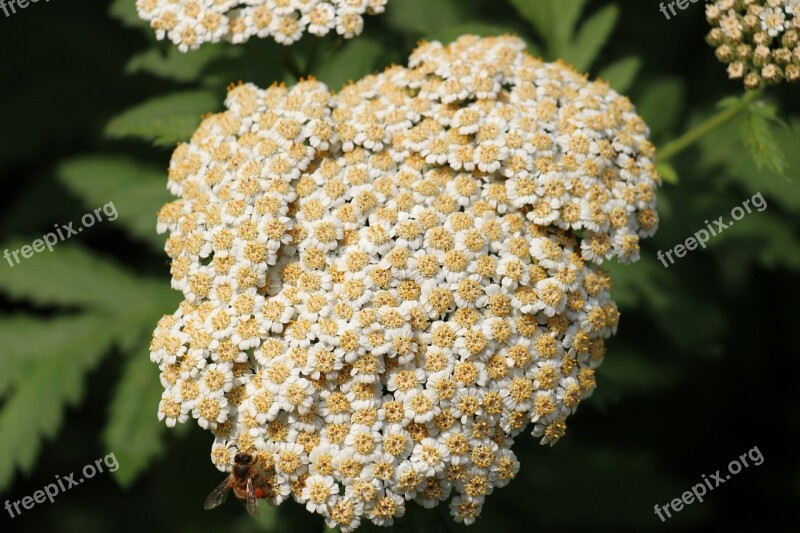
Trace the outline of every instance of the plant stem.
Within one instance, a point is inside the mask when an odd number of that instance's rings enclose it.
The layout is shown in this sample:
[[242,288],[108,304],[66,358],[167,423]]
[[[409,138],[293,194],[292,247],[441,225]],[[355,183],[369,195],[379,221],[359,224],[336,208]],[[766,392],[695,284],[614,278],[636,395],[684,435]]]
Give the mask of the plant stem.
[[285,66],[298,81],[303,77],[303,72],[298,65],[294,56],[291,52],[288,47],[284,46],[280,46],[281,52],[283,57]]
[[318,55],[319,51],[319,45],[320,39],[318,38],[313,41],[311,52],[308,59],[306,65],[304,72],[304,77],[308,77],[313,74],[313,72]]
[[761,95],[762,91],[749,91],[745,95],[738,103],[722,110],[705,121],[699,124],[682,135],[663,146],[657,153],[659,162],[665,162],[686,149],[708,134],[730,121],[747,108],[749,104],[755,100]]

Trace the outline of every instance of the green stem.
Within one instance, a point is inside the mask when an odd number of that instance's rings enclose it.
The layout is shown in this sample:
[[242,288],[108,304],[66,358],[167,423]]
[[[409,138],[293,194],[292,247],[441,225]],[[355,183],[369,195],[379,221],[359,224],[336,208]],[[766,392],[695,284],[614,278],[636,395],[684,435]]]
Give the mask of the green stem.
[[281,53],[283,57],[285,66],[298,81],[303,77],[303,72],[298,65],[294,56],[289,49],[289,47],[281,46]]
[[755,100],[761,95],[762,91],[748,91],[738,104],[725,108],[705,121],[699,124],[682,135],[663,146],[658,152],[658,162],[665,162],[691,146],[699,140],[728,122],[734,118],[743,111]]
[[318,55],[319,51],[319,46],[320,38],[316,38],[313,42],[311,51],[304,70],[304,77],[308,78],[313,72]]

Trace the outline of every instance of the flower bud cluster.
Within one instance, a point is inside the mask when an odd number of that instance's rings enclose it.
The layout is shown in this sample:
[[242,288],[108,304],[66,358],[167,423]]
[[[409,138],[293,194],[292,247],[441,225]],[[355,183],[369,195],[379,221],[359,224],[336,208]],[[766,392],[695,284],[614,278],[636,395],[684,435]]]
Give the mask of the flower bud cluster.
[[797,82],[800,78],[800,0],[716,0],[706,7],[707,20],[713,27],[707,36],[708,43],[716,48],[716,57],[728,66],[728,74],[731,79],[742,79],[746,90],[757,89],[766,83],[772,85],[785,81]]

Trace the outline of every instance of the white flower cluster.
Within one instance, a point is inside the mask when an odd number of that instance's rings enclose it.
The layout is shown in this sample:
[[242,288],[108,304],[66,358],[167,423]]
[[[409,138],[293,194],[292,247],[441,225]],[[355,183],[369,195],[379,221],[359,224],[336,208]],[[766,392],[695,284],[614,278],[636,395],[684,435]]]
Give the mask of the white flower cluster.
[[191,140],[177,149],[170,164],[169,190],[179,198],[159,212],[159,231],[170,230],[166,251],[172,259],[173,286],[186,295],[177,313],[160,320],[151,348],[165,388],[158,415],[170,425],[193,418],[216,436],[211,459],[220,470],[229,470],[234,452],[253,450],[264,476],[259,481],[272,504],[290,496],[349,532],[364,518],[384,526],[403,514],[406,499],[431,508],[447,500],[457,522],[474,522],[487,495],[511,481],[520,466],[511,449],[516,436],[532,424],[533,434],[551,445],[565,434],[565,420],[595,388],[595,369],[605,356],[604,340],[614,332],[620,315],[609,295],[610,278],[594,265],[614,256],[625,262],[637,259],[639,238],[656,231],[655,191],[659,182],[646,127],[626,98],[560,64],[547,64],[527,54],[521,39],[463,37],[451,45],[424,43],[412,55],[409,68],[394,67],[349,86],[335,96],[315,80],[263,90],[243,84],[229,90],[225,112],[206,118]]
[[783,82],[800,82],[800,0],[715,0],[706,6],[706,17],[712,28],[707,37],[707,41],[716,48],[716,57],[727,65],[730,79],[742,79],[746,89],[755,90],[765,83],[773,85]]
[[159,40],[167,38],[180,47],[181,52],[199,48],[202,44],[219,42],[224,39],[237,44],[245,42],[255,35],[260,38],[271,37],[280,44],[289,45],[299,40],[306,32],[322,37],[332,31],[348,39],[363,33],[364,15],[380,14],[384,11],[387,0],[135,0],[139,18],[149,21]]

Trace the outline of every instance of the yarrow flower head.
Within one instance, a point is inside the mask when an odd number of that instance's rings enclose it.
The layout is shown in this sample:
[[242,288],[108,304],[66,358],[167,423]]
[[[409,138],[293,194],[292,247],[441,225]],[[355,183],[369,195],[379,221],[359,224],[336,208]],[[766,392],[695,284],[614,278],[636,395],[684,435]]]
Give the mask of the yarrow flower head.
[[203,43],[214,43],[226,40],[237,44],[245,42],[254,36],[261,38],[271,37],[280,44],[289,45],[297,41],[306,33],[323,36],[333,31],[347,39],[362,34],[365,16],[384,12],[387,0],[137,0],[136,5],[139,17],[150,22],[158,39],[168,39],[180,47],[181,52],[199,48]]
[[565,433],[567,419],[595,389],[595,371],[605,355],[604,341],[616,330],[619,313],[609,294],[611,280],[597,265],[613,257],[627,263],[638,259],[639,239],[656,231],[655,191],[659,183],[647,128],[626,98],[559,63],[545,63],[527,54],[521,39],[463,37],[450,45],[424,43],[412,54],[408,68],[396,66],[348,86],[335,96],[314,79],[263,90],[246,83],[230,88],[224,112],[206,118],[189,143],[177,147],[169,169],[169,190],[179,198],[160,210],[158,230],[170,232],[165,249],[172,260],[172,285],[186,296],[177,311],[159,321],[151,346],[151,359],[159,365],[164,392],[158,414],[169,426],[192,418],[215,435],[211,462],[226,471],[236,450],[254,450],[264,478],[258,480],[271,503],[278,504],[289,496],[348,532],[365,520],[384,526],[403,515],[408,499],[430,508],[446,501],[456,522],[474,523],[488,494],[512,481],[520,466],[512,448],[516,436],[528,429],[545,444],[555,444]]
[[731,79],[742,79],[746,89],[754,90],[766,83],[772,85],[783,81],[796,82],[800,79],[800,0],[716,0],[706,7],[707,20],[713,27],[707,37],[708,43],[715,47],[717,59],[728,65],[728,74]]

